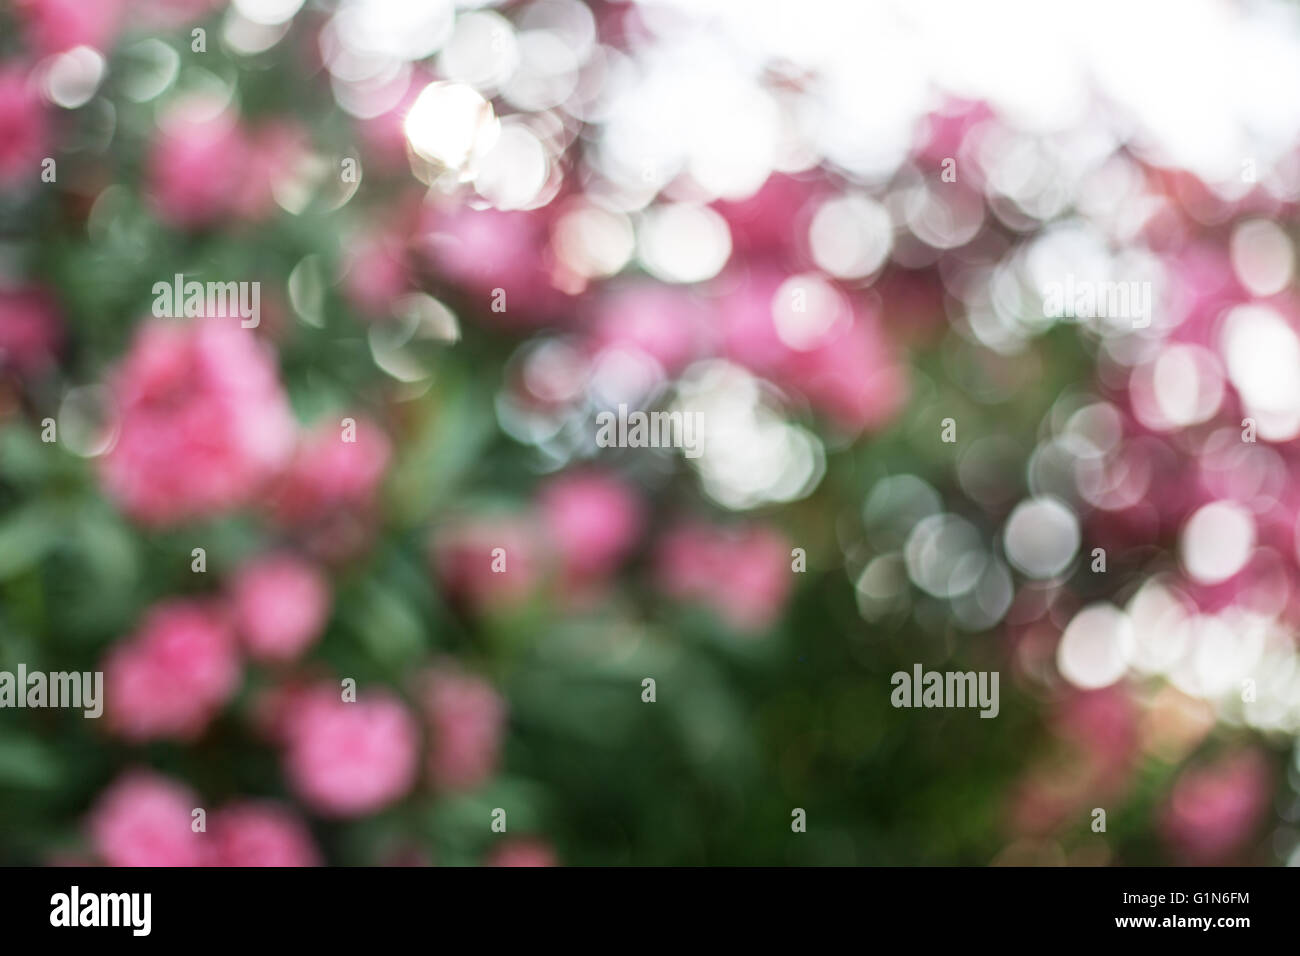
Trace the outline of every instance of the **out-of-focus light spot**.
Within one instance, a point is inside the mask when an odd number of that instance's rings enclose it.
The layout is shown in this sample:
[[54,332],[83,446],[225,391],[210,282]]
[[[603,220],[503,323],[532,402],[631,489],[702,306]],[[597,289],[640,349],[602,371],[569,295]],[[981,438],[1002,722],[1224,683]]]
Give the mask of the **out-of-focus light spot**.
[[232,7],[244,18],[254,24],[270,26],[282,24],[291,19],[303,5],[303,0],[232,0]]
[[1165,347],[1153,363],[1148,363],[1135,368],[1130,378],[1130,393],[1135,414],[1144,425],[1158,431],[1169,431],[1206,421],[1218,411],[1225,393],[1225,384],[1220,364],[1213,352],[1196,345],[1179,343]]
[[399,60],[389,60],[375,72],[358,79],[348,79],[331,70],[330,83],[336,101],[341,108],[352,116],[364,119],[374,118],[398,107],[410,87],[413,70],[410,64]]
[[773,297],[771,306],[774,324],[778,336],[784,344],[797,351],[805,351],[818,347],[830,336],[852,321],[851,308],[845,296],[829,282],[817,275],[809,273],[790,277],[782,283]]
[[727,262],[732,250],[730,231],[722,216],[709,207],[686,203],[659,205],[645,213],[638,231],[640,262],[649,273],[666,282],[683,283],[699,282],[714,277]]
[[786,422],[755,378],[742,368],[723,361],[709,361],[693,366],[682,376],[673,410],[686,414],[698,413],[703,427],[702,455],[688,459],[698,471],[704,491],[725,508],[740,510],[797,500],[812,492],[824,474],[824,454],[820,440],[808,430]]
[[1030,577],[1043,579],[1057,576],[1068,566],[1078,549],[1080,541],[1079,525],[1074,513],[1059,501],[1053,498],[1042,497],[1024,501],[1015,508],[1007,522],[1004,532],[1004,543],[1008,559],[1020,571]]
[[394,304],[392,320],[371,323],[367,336],[373,359],[378,367],[399,381],[410,383],[428,378],[432,373],[431,365],[418,354],[418,347],[423,343],[452,344],[460,338],[459,326],[456,316],[441,302],[424,293],[414,293],[403,297]]
[[146,102],[160,95],[174,82],[179,71],[180,57],[174,49],[158,39],[150,38],[131,45],[123,52],[118,81],[125,95],[134,102]]
[[588,278],[601,278],[615,275],[629,262],[635,249],[635,238],[631,223],[627,216],[589,204],[583,203],[563,213],[554,227],[553,242],[556,254],[563,264],[578,275]]
[[490,104],[472,88],[461,84],[434,82],[427,86],[415,100],[405,120],[404,131],[411,149],[424,160],[455,170],[461,170],[474,158],[482,155],[495,143],[500,131],[500,125]]
[[570,401],[580,395],[585,389],[589,375],[587,362],[580,352],[569,343],[558,340],[546,340],[529,349],[523,361],[523,385],[533,398],[543,403],[552,404]]
[[1097,603],[1084,608],[1073,618],[1063,634],[1057,649],[1057,667],[1064,678],[1072,684],[1083,689],[1097,689],[1111,685],[1123,677],[1133,653],[1134,641],[1131,619],[1121,611],[1108,603]]
[[819,207],[810,225],[809,238],[812,257],[820,268],[839,278],[856,279],[870,275],[883,265],[892,247],[893,231],[891,216],[883,205],[865,196],[844,196],[828,200]]
[[533,30],[520,33],[517,39],[519,60],[509,79],[504,83],[502,92],[506,100],[519,109],[529,111],[546,110],[563,104],[575,90],[577,84],[579,63],[573,52],[559,35],[547,30]]
[[1019,472],[1024,461],[1024,449],[1010,438],[999,434],[973,440],[962,454],[958,462],[957,475],[963,491],[973,500],[989,511],[1001,511],[1002,507],[1020,492]]
[[585,62],[593,49],[597,36],[596,22],[591,9],[579,0],[536,0],[518,11],[517,22],[521,31],[548,31],[564,42],[579,62]]
[[307,324],[321,328],[324,323],[323,310],[326,284],[324,267],[318,255],[308,255],[298,262],[289,275],[287,284],[290,303],[296,314]]
[[934,249],[952,249],[970,242],[980,230],[984,220],[984,203],[979,194],[973,191],[938,187],[923,183],[911,190],[903,203],[907,225],[916,237]]
[[1115,406],[1107,402],[1093,402],[1070,413],[1060,437],[1062,444],[1072,454],[1082,458],[1095,458],[1109,453],[1117,448],[1123,436],[1123,422]]
[[468,13],[456,21],[454,32],[439,56],[440,71],[448,80],[472,86],[488,96],[495,93],[512,75],[519,61],[519,52],[514,28],[508,20],[493,12]]
[[1014,596],[1014,583],[1010,573],[1004,564],[994,556],[987,556],[974,587],[952,599],[952,611],[960,626],[969,631],[985,630],[994,626],[1003,618],[1010,606]]
[[476,190],[496,208],[505,210],[530,208],[536,201],[547,183],[550,170],[550,162],[546,149],[536,135],[522,123],[508,122],[502,124],[500,134],[493,145],[483,153],[477,164],[477,172],[474,182]]
[[115,402],[110,391],[105,386],[81,386],[69,390],[59,407],[58,422],[60,444],[74,454],[84,458],[97,457],[111,450],[116,444],[120,428]]
[[914,528],[905,545],[904,553],[910,578],[919,588],[936,597],[953,598],[973,588],[984,570],[986,551],[976,528],[964,519],[952,514],[938,514],[923,519]]
[[50,58],[41,65],[41,83],[44,94],[51,102],[68,109],[75,109],[85,104],[93,97],[103,78],[106,64],[102,55],[91,47],[81,46]]
[[1294,272],[1294,248],[1287,234],[1275,223],[1265,220],[1252,220],[1239,224],[1233,231],[1230,243],[1230,256],[1235,271],[1244,286],[1257,296],[1268,296],[1279,292],[1289,284]]
[[1180,544],[1183,563],[1191,577],[1203,583],[1214,584],[1230,578],[1244,566],[1254,546],[1256,534],[1254,521],[1251,513],[1237,503],[1224,500],[1205,505],[1196,511],[1183,528]]
[[1158,580],[1148,580],[1129,601],[1126,610],[1132,623],[1135,642],[1131,664],[1138,672],[1148,674],[1165,674],[1170,672],[1184,656],[1190,637],[1191,608],[1186,599]]
[[910,474],[902,474],[885,477],[876,482],[864,503],[862,517],[871,543],[880,550],[901,548],[916,524],[925,518],[938,513],[942,506],[942,499],[934,488],[922,479]]
[[413,61],[431,56],[441,48],[451,34],[455,16],[454,7],[450,0],[345,0],[334,19],[340,41],[359,55]]
[[601,350],[592,366],[589,387],[590,401],[603,408],[612,408],[620,404],[636,407],[647,401],[652,394],[660,390],[665,376],[661,366],[654,358],[635,348],[610,347]]
[[227,12],[222,24],[222,38],[225,45],[231,50],[239,55],[250,56],[269,50],[287,34],[290,25],[288,21],[275,24],[256,23],[241,14],[233,6]]
[[719,105],[712,122],[700,128],[691,143],[687,169],[694,182],[710,196],[727,199],[744,199],[758,191],[769,176],[774,166],[780,119],[773,100],[763,90],[748,90],[737,94],[731,102]]
[[1242,679],[1247,676],[1258,661],[1265,635],[1265,624],[1263,620],[1230,608],[1217,615],[1203,615],[1196,617],[1187,664],[1191,671],[1180,681],[1185,689],[1200,696],[1215,698],[1231,692],[1239,692]]
[[158,124],[161,128],[171,128],[174,124],[177,129],[183,131],[188,126],[210,122],[230,123],[234,120],[229,111],[235,102],[236,88],[234,82],[202,68],[188,67],[181,74],[177,89],[167,102],[154,104],[159,117]]
[[868,563],[854,583],[860,613],[869,620],[877,620],[906,606],[908,579],[906,567],[901,555],[897,553],[889,553],[875,558]]
[[1260,436],[1274,441],[1293,437],[1300,428],[1300,341],[1288,323],[1274,309],[1257,305],[1243,305],[1235,308],[1227,315],[1222,334],[1222,347],[1230,378],[1245,403],[1247,413],[1258,416]]

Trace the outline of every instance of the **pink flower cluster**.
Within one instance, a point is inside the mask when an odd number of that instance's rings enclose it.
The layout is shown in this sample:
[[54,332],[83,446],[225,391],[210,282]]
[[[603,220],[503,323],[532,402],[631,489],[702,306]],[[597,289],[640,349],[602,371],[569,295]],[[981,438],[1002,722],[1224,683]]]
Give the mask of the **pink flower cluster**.
[[[520,604],[549,583],[569,602],[587,602],[598,596],[642,539],[647,524],[644,503],[626,482],[607,473],[580,469],[548,480],[539,490],[535,513],[461,519],[437,530],[432,546],[434,572],[448,596],[479,614]],[[742,632],[763,631],[780,616],[791,589],[791,549],[780,533],[757,524],[732,529],[698,522],[669,529],[660,536],[654,550],[653,575],[656,586],[669,597],[710,606],[726,624]],[[557,568],[558,579],[548,583],[541,572],[550,565]]]
[[327,580],[312,564],[285,553],[252,559],[234,573],[228,598],[207,600],[172,599],[153,606],[136,633],[112,647],[104,660],[107,726],[128,740],[144,741],[162,738],[191,739],[201,734],[238,688],[241,672],[240,646],[254,659],[279,665],[300,657],[323,633],[332,597]]
[[146,321],[140,328],[112,386],[117,412],[117,440],[102,461],[103,487],[133,517],[150,524],[170,524],[238,507],[249,502],[284,465],[293,449],[295,424],[273,360],[258,339],[232,321],[201,319],[183,323],[169,320]]
[[233,113],[202,100],[182,101],[160,120],[158,133],[148,154],[148,191],[156,213],[166,224],[183,229],[197,229],[228,220],[259,221],[274,211],[276,187],[294,176],[298,162],[306,155],[307,137],[301,130],[284,121],[254,129],[247,128]]
[[700,604],[709,608],[731,627],[742,632],[760,631],[770,626],[782,611],[791,587],[791,549],[788,542],[776,532],[761,526],[727,528],[701,524],[689,524],[674,529],[665,535],[658,545],[655,557],[656,576],[662,591],[671,598]]
[[38,91],[28,69],[22,66],[7,64],[0,68],[0,190],[25,180],[33,184],[39,182],[41,161],[47,154],[49,138],[49,122]]
[[216,810],[209,818],[196,816],[195,811],[204,809],[197,794],[174,780],[146,771],[131,771],[121,777],[102,793],[88,817],[88,832],[96,857],[110,867],[184,867],[207,866],[236,867],[299,867],[320,865],[321,859],[313,838],[305,823],[286,807],[271,801],[239,799]]

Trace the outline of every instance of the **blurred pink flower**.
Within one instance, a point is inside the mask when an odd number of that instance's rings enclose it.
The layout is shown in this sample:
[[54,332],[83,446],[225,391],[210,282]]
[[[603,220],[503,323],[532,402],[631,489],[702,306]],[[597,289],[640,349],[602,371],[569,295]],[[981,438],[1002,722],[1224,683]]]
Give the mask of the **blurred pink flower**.
[[815,204],[813,200],[826,191],[826,185],[819,179],[798,178],[778,172],[770,176],[755,194],[745,199],[736,201],[720,201],[715,205],[729,224],[735,257],[751,259],[758,256],[790,257],[795,254],[795,237],[806,232]]
[[275,121],[241,134],[244,138],[242,174],[238,191],[231,198],[231,213],[241,219],[254,222],[264,220],[277,210],[276,197],[277,191],[293,181],[303,160],[309,155],[310,138],[300,125],[285,121]]
[[1271,798],[1272,780],[1268,766],[1260,754],[1252,750],[1226,756],[1209,766],[1185,770],[1176,782],[1160,822],[1160,828],[1177,853],[1189,864],[1210,865],[1228,863],[1252,835],[1268,808]]
[[342,818],[370,814],[396,801],[410,791],[417,777],[420,744],[417,725],[403,704],[394,696],[383,690],[359,690],[356,702],[343,702],[339,685],[323,684],[301,698],[295,710],[287,716],[285,766],[292,786],[306,803],[321,814]]
[[124,0],[19,0],[15,0],[15,10],[25,27],[31,46],[42,55],[57,53],[79,46],[91,46],[103,52],[110,51],[120,29],[124,11]]
[[348,422],[323,420],[301,437],[296,452],[280,480],[273,503],[274,514],[283,525],[297,526],[328,518],[337,509],[368,511],[372,508],[391,457],[391,442],[381,428],[366,418],[357,417]]
[[303,821],[286,808],[273,802],[246,800],[228,805],[216,812],[208,823],[208,865],[226,867],[307,867],[321,865],[321,858],[310,833]]
[[40,183],[41,161],[49,148],[47,115],[39,94],[26,69],[15,65],[0,66],[0,186],[26,178],[32,184]]
[[297,658],[320,637],[330,613],[331,594],[328,580],[315,566],[290,554],[272,554],[253,559],[238,569],[231,584],[231,597],[237,630],[251,657],[263,661],[286,662]]
[[577,471],[558,476],[544,485],[539,494],[539,508],[550,539],[559,553],[567,584],[578,586],[611,575],[635,545],[644,525],[643,507],[639,497],[625,482],[610,475],[592,471]]
[[230,215],[248,189],[251,146],[235,115],[228,110],[214,113],[213,107],[204,100],[190,100],[174,106],[160,119],[147,159],[146,189],[155,212],[163,222],[179,228],[192,229],[210,225]]
[[149,610],[138,632],[112,647],[104,660],[105,716],[110,730],[132,741],[142,741],[163,738],[187,739],[198,735],[236,690],[241,674],[235,639],[221,611],[207,603],[178,599],[158,604]]
[[105,490],[135,519],[154,524],[167,524],[210,515],[243,505],[285,461],[292,448],[295,426],[273,359],[251,332],[223,319],[151,320],[142,325],[113,383],[120,428],[116,443],[102,461],[101,473]]
[[771,271],[754,274],[726,294],[718,306],[725,356],[780,386],[796,390],[840,426],[856,431],[884,426],[901,410],[907,394],[907,380],[872,312],[854,306],[844,297],[840,314],[834,316],[821,338],[808,343],[806,348],[794,348],[780,337],[774,316],[774,302],[787,276]]
[[487,680],[460,670],[453,661],[442,664],[423,678],[422,693],[423,707],[430,731],[429,775],[433,786],[441,790],[472,790],[486,781],[497,771],[506,716],[506,703]]
[[91,841],[98,856],[110,867],[153,866],[160,867],[201,866],[204,861],[204,834],[192,831],[192,811],[201,805],[195,794],[177,782],[148,771],[131,771],[120,777],[100,795],[89,815],[88,826]]
[[673,529],[662,538],[656,550],[655,569],[658,585],[669,597],[707,605],[735,630],[751,632],[765,630],[780,616],[791,588],[790,545],[779,533],[762,526],[732,528],[693,524]]
[[706,330],[710,327],[708,314],[702,301],[687,290],[649,282],[637,282],[624,285],[603,296],[597,305],[594,325],[591,332],[593,346],[598,350],[616,348],[635,349],[656,360],[668,375],[674,375],[704,350]]
[[0,290],[0,371],[13,370],[21,374],[31,374],[52,365],[63,340],[63,328],[58,308],[53,296],[43,287],[26,287],[13,290]]
[[515,838],[503,843],[491,853],[487,861],[487,865],[497,867],[553,867],[559,865],[554,849],[547,843],[541,840],[532,838]]
[[1121,683],[1100,690],[1072,693],[1057,704],[1051,719],[1055,732],[1076,747],[1096,776],[1095,786],[1118,786],[1124,782],[1139,757],[1138,723],[1140,714],[1128,688]]
[[432,545],[432,560],[435,574],[449,599],[474,611],[510,606],[527,598],[541,582],[541,570],[536,534],[528,519],[518,516],[495,516],[456,519],[436,529]]
[[433,269],[471,295],[478,307],[476,313],[495,323],[509,327],[538,324],[558,317],[570,300],[553,285],[545,255],[548,246],[546,224],[539,212],[479,210],[466,206],[447,207],[428,204],[420,231],[423,251]]

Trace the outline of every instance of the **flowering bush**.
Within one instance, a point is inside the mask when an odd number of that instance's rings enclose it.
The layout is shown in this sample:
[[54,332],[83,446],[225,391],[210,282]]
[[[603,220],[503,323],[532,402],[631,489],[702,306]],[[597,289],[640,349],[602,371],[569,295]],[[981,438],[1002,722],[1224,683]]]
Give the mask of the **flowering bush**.
[[[948,863],[1276,863],[1299,859],[1293,828],[1299,724],[1300,306],[1293,280],[1300,183],[1300,114],[1249,87],[1206,93],[1196,65],[1250,53],[1294,81],[1300,23],[1289,8],[1235,10],[1132,75],[1090,47],[1075,66],[1039,61],[990,14],[884,16],[894,4],[807,3],[799,18],[661,2],[418,3],[20,0],[0,13],[0,808],[2,862],[185,866]],[[1181,82],[1206,104],[1194,121],[1162,97]]]

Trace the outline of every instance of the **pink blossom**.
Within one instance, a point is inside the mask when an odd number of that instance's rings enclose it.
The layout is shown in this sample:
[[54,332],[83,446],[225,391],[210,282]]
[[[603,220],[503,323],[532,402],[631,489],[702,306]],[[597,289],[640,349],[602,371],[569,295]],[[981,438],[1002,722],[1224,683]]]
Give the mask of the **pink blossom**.
[[228,867],[307,867],[320,865],[321,859],[310,832],[302,821],[284,806],[268,801],[246,801],[228,805],[214,814],[208,825],[209,845],[208,865]]
[[79,46],[89,46],[105,52],[110,50],[121,27],[124,10],[124,0],[96,0],[90,3],[83,0],[15,0],[15,10],[26,28],[31,46],[42,55],[57,53]]
[[542,323],[557,318],[568,304],[568,297],[558,291],[551,281],[550,265],[544,257],[548,246],[546,224],[539,212],[478,210],[466,206],[448,207],[428,205],[421,230],[424,252],[434,270],[472,295],[485,319],[513,327]]
[[503,843],[492,852],[486,864],[496,867],[553,867],[559,865],[554,849],[546,842],[533,838],[517,838]]
[[207,603],[177,599],[153,606],[136,634],[111,648],[104,662],[106,714],[109,729],[130,740],[141,741],[163,738],[189,739],[199,734],[236,690],[241,673],[234,636],[220,611]]
[[1184,771],[1175,784],[1160,825],[1166,838],[1186,862],[1201,865],[1212,865],[1230,861],[1252,834],[1266,811],[1271,797],[1271,775],[1263,758],[1256,751],[1247,751],[1222,758],[1213,765]]
[[1120,683],[1101,690],[1071,694],[1058,704],[1052,719],[1055,731],[1084,755],[1097,776],[1099,785],[1120,784],[1139,758],[1139,713],[1129,690]]
[[315,566],[288,553],[262,556],[245,564],[235,574],[231,588],[236,627],[249,654],[257,660],[283,662],[295,659],[320,637],[330,612],[331,596],[328,581]]
[[160,867],[199,866],[204,862],[204,836],[192,830],[192,811],[201,805],[194,793],[179,783],[151,772],[133,771],[122,776],[100,795],[89,816],[88,827],[91,841],[98,856],[110,867],[153,866]]
[[344,702],[338,685],[324,684],[302,698],[299,707],[288,716],[287,730],[286,772],[296,792],[310,807],[327,816],[348,817],[373,813],[406,795],[414,784],[418,772],[419,738],[417,725],[403,704],[388,692],[376,690],[360,691],[355,702]]
[[647,282],[639,282],[623,286],[602,299],[598,306],[591,338],[596,349],[635,349],[656,360],[668,375],[674,375],[704,350],[709,320],[703,303],[688,290]]
[[23,179],[38,184],[41,171],[41,162],[48,150],[48,122],[42,101],[27,71],[20,66],[6,66],[0,69],[0,187]]
[[277,121],[244,133],[243,170],[239,189],[231,198],[230,213],[245,221],[260,221],[277,211],[276,192],[294,181],[300,166],[309,153],[309,136],[303,128],[293,123]]
[[816,407],[842,427],[856,431],[884,426],[901,410],[907,391],[905,376],[871,311],[854,306],[847,300],[822,337],[803,348],[795,348],[779,336],[774,317],[774,302],[785,276],[779,273],[761,272],[745,280],[723,298],[719,311],[724,355],[778,385],[799,391]]
[[252,147],[233,113],[226,111],[216,113],[207,101],[191,100],[175,106],[159,121],[157,134],[150,147],[147,161],[146,190],[156,213],[165,223],[180,228],[193,229],[213,224],[231,215],[248,188]]
[[669,597],[700,603],[710,607],[732,627],[740,631],[761,631],[770,626],[781,613],[790,590],[790,549],[787,541],[775,531],[761,526],[727,528],[696,524],[680,527],[666,534],[657,547],[655,566],[658,585]]
[[391,457],[391,443],[386,435],[376,424],[365,418],[341,419],[337,421],[322,421],[301,438],[296,451],[282,479],[275,505],[276,516],[283,522],[292,525],[314,520],[337,508],[354,508],[367,509],[372,506]]
[[63,328],[57,305],[48,291],[39,287],[27,287],[14,290],[0,290],[0,370],[11,369],[21,374],[31,374],[52,365],[63,339]]
[[435,574],[450,599],[476,612],[513,605],[526,599],[540,583],[542,570],[535,531],[526,519],[516,516],[488,516],[455,520],[436,529],[432,547],[432,558]]
[[644,523],[643,507],[639,498],[624,482],[612,476],[598,472],[574,472],[554,478],[542,488],[539,497],[539,507],[550,538],[560,555],[566,577],[570,583],[581,583],[609,575],[636,544]]
[[506,703],[487,681],[462,671],[449,661],[424,677],[422,697],[431,736],[431,752],[428,764],[430,779],[435,787],[444,790],[470,790],[482,784],[495,773],[498,765],[506,714]]
[[794,237],[806,232],[816,198],[826,190],[825,184],[817,180],[803,179],[783,174],[772,174],[755,194],[743,200],[718,202],[716,207],[728,222],[736,256],[743,258],[767,255],[788,256],[793,253]]
[[292,448],[295,425],[272,358],[251,332],[223,319],[149,321],[142,325],[113,383],[120,427],[116,443],[102,461],[101,473],[105,489],[134,519],[153,524],[169,524],[218,513],[243,505],[284,462]]

